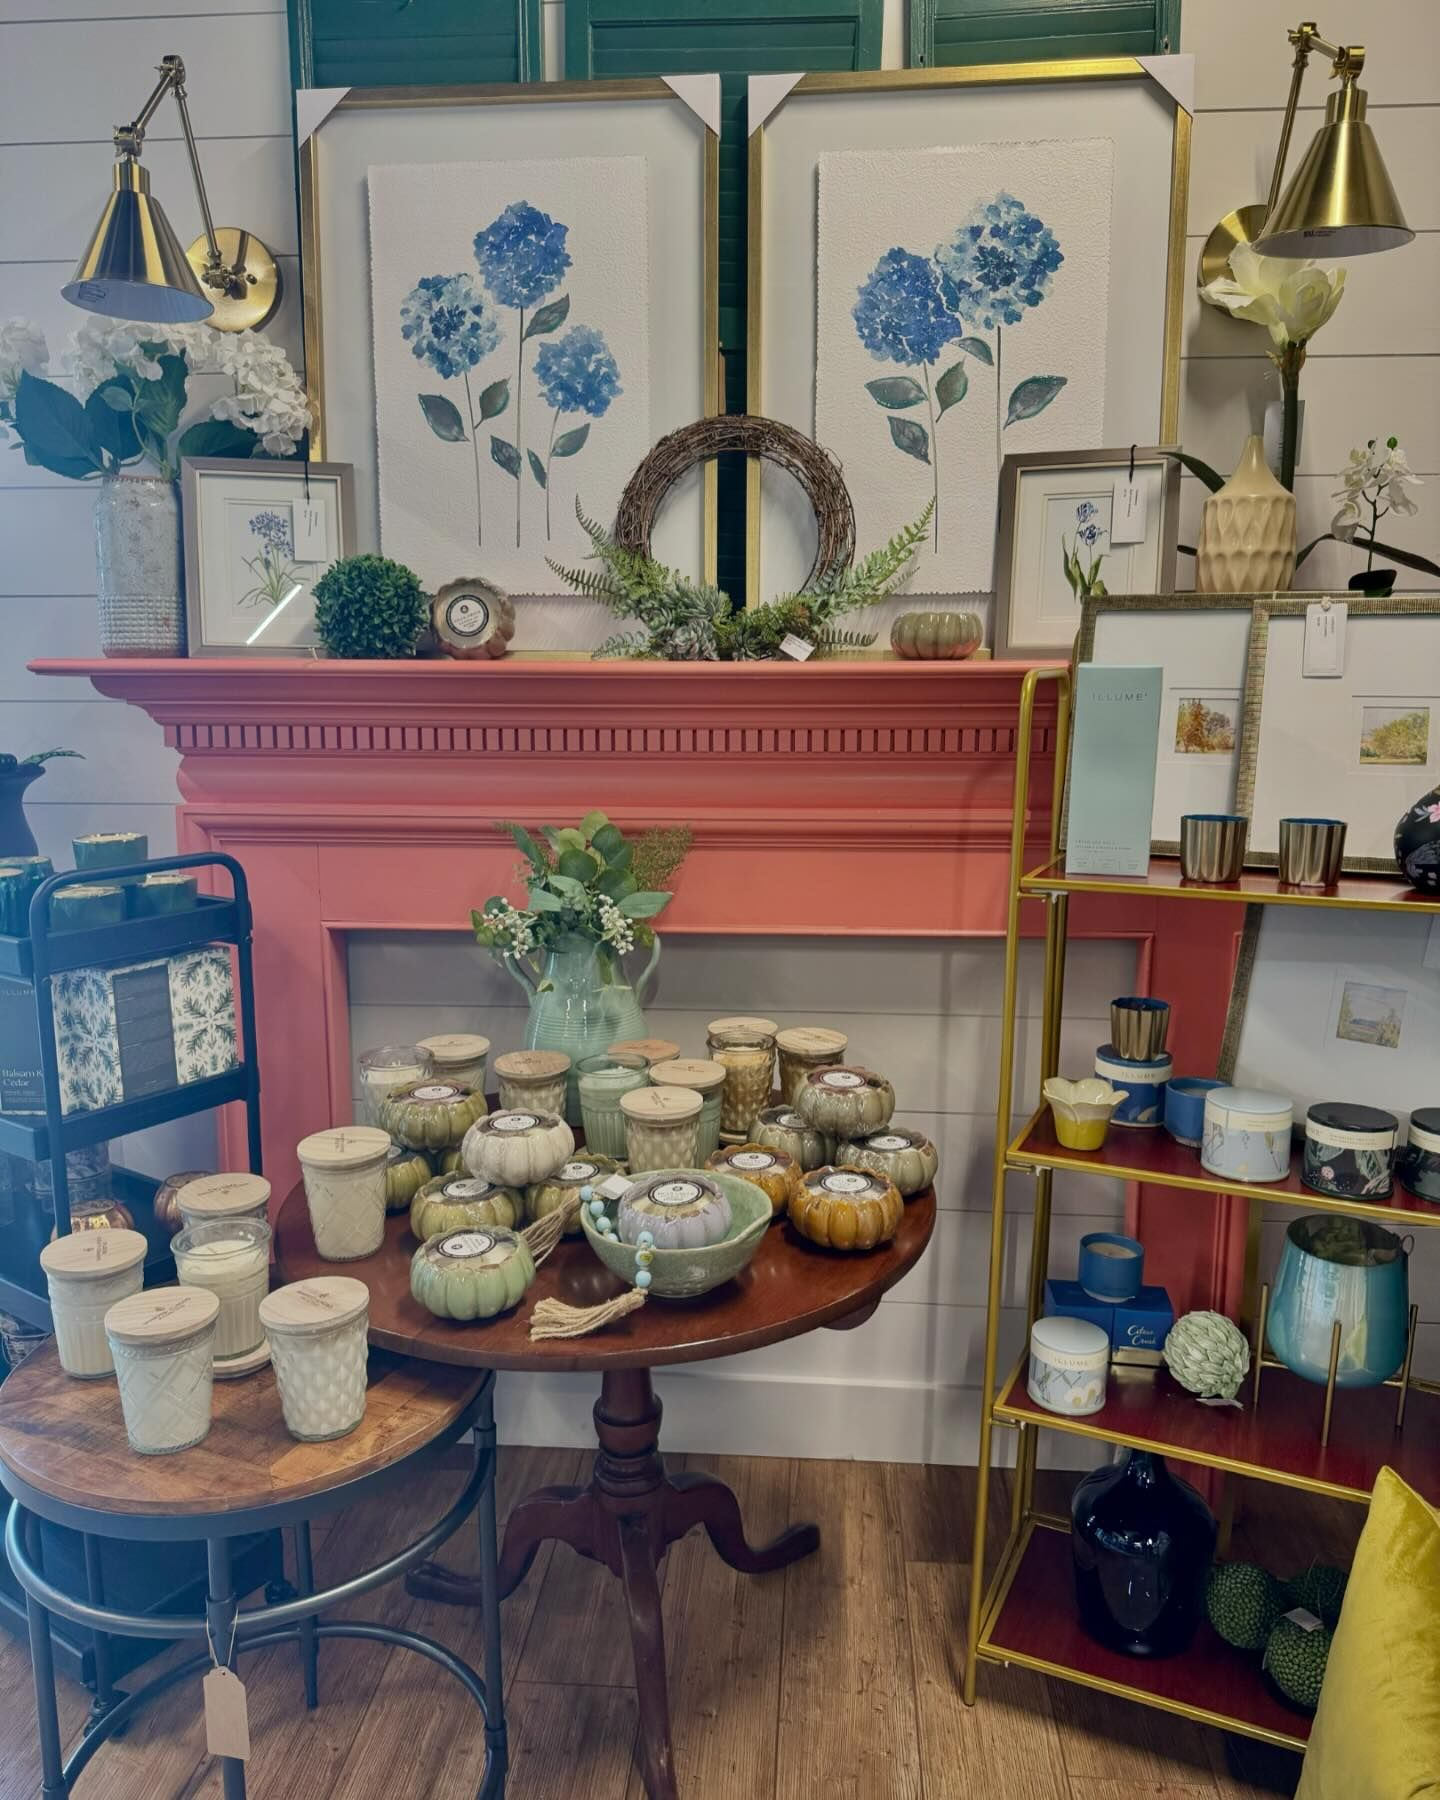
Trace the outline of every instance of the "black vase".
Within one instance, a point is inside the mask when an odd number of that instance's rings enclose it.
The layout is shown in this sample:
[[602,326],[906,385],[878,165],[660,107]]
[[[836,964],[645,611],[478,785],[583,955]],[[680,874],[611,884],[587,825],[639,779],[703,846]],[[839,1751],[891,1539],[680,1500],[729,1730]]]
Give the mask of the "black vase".
[[1395,829],[1394,845],[1399,870],[1416,890],[1429,894],[1440,893],[1440,785],[1424,795],[1403,814]]
[[20,764],[12,768],[0,769],[0,856],[27,856],[36,854],[37,845],[25,815],[23,801],[25,789],[43,773],[43,765]]
[[1106,1647],[1137,1656],[1168,1656],[1187,1647],[1201,1614],[1204,1591],[1216,1544],[1216,1521],[1203,1499],[1189,1484],[1171,1475],[1160,1456],[1131,1449],[1123,1462],[1094,1470],[1075,1487],[1071,1502],[1073,1558],[1077,1601],[1084,1629]]

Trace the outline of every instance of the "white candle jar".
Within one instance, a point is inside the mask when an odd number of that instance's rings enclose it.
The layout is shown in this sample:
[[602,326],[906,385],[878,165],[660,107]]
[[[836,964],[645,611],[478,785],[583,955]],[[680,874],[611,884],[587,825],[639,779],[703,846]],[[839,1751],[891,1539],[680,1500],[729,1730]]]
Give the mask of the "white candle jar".
[[597,1153],[618,1160],[626,1157],[626,1135],[625,1120],[620,1103],[624,1093],[643,1088],[649,1084],[648,1064],[640,1054],[612,1053],[581,1058],[577,1066],[579,1102],[586,1146]]
[[204,1439],[210,1429],[215,1328],[221,1302],[210,1291],[179,1286],[137,1293],[110,1306],[104,1322],[116,1372],[127,1436],[132,1450],[145,1455],[173,1454],[192,1447]]
[[697,1141],[702,1102],[700,1095],[686,1089],[653,1086],[628,1092],[621,1097],[621,1107],[626,1119],[627,1159],[632,1176],[651,1171],[695,1168]]
[[361,1122],[377,1126],[380,1105],[393,1089],[427,1077],[434,1071],[431,1053],[421,1044],[396,1044],[382,1046],[361,1053],[358,1059]]
[[348,1434],[358,1426],[365,1414],[368,1354],[367,1341],[369,1291],[363,1282],[344,1276],[321,1276],[279,1288],[265,1298],[259,1312],[269,1342],[286,1426],[292,1436],[302,1441],[328,1441]]
[[221,1303],[215,1332],[214,1355],[217,1363],[247,1357],[263,1345],[264,1335],[258,1308],[269,1290],[270,1226],[254,1220],[225,1220],[186,1228],[172,1243],[178,1280],[185,1286],[203,1288],[215,1294]]
[[147,1241],[141,1233],[123,1228],[69,1234],[45,1244],[39,1256],[47,1281],[57,1351],[63,1371],[77,1379],[104,1379],[114,1373],[114,1363],[104,1326],[105,1314],[113,1304],[142,1290]]
[[719,1147],[721,1127],[722,1094],[727,1072],[723,1064],[707,1059],[678,1058],[653,1065],[650,1070],[650,1082],[657,1087],[676,1087],[699,1094],[702,1102],[697,1131],[696,1162],[703,1164]]
[[189,1227],[222,1219],[251,1219],[266,1222],[272,1185],[262,1176],[236,1171],[205,1175],[187,1182],[178,1193],[178,1205],[182,1226]]
[[370,1126],[346,1126],[312,1134],[297,1145],[316,1251],[325,1261],[354,1261],[374,1254],[383,1243],[386,1217],[386,1166],[390,1141],[385,1131]]
[[566,1117],[568,1086],[571,1058],[564,1052],[541,1050],[526,1050],[506,1054],[496,1058],[494,1066],[498,1082],[500,1106],[503,1110],[528,1111]]
[[437,1078],[469,1087],[482,1094],[485,1090],[487,1061],[491,1047],[490,1039],[478,1034],[456,1033],[433,1036],[419,1041],[418,1047],[430,1055],[433,1071]]

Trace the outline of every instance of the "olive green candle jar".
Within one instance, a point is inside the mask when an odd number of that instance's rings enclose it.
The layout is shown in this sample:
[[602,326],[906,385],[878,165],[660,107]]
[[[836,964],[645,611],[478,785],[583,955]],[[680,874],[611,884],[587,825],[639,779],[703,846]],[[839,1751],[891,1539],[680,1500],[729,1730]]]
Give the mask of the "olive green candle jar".
[[131,832],[98,832],[72,839],[72,849],[75,869],[88,871],[122,867],[142,863],[148,860],[148,834]]
[[751,1136],[752,1142],[763,1147],[781,1150],[794,1157],[802,1170],[807,1172],[835,1161],[835,1141],[833,1137],[808,1124],[793,1108],[781,1105],[764,1109],[757,1116]]
[[650,1071],[650,1082],[656,1086],[672,1086],[700,1094],[702,1103],[697,1134],[697,1158],[702,1161],[715,1152],[720,1143],[722,1094],[727,1072],[723,1065],[712,1060],[693,1058],[676,1058],[653,1065]]
[[775,1044],[774,1035],[747,1024],[713,1024],[706,1039],[711,1058],[727,1070],[721,1101],[721,1140],[725,1142],[746,1142],[757,1115],[770,1101],[773,1087]]
[[779,1065],[779,1086],[782,1102],[794,1106],[800,1082],[813,1070],[828,1065],[843,1063],[849,1042],[845,1033],[827,1027],[798,1027],[779,1032],[776,1037]]
[[500,1106],[505,1109],[535,1111],[565,1117],[567,1109],[568,1079],[572,1059],[564,1052],[544,1050],[524,1050],[496,1057],[493,1067],[498,1080]]
[[[568,1203],[582,1187],[601,1183],[621,1170],[622,1164],[612,1157],[594,1152],[587,1143],[584,1151],[564,1164],[552,1176],[528,1186],[525,1197],[527,1223],[536,1223]],[[578,1209],[564,1228],[564,1235],[575,1236],[582,1232]]]
[[624,1117],[620,1105],[623,1094],[649,1085],[648,1065],[640,1054],[610,1052],[581,1059],[577,1066],[579,1102],[587,1149],[623,1161],[627,1152]]
[[806,1073],[798,1088],[795,1109],[809,1124],[839,1139],[859,1139],[889,1124],[896,1103],[893,1088],[887,1078],[861,1066],[830,1066]]
[[414,1149],[433,1152],[460,1145],[468,1128],[488,1111],[483,1093],[456,1083],[428,1077],[406,1084],[390,1092],[380,1104],[378,1125],[395,1140]]
[[431,1179],[435,1172],[429,1160],[423,1153],[400,1144],[392,1144],[387,1154],[385,1174],[386,1208],[388,1213],[395,1214],[407,1211],[416,1193]]
[[620,1104],[626,1120],[628,1164],[636,1176],[649,1171],[695,1167],[696,1143],[702,1103],[701,1096],[687,1089],[650,1086],[623,1094]]
[[496,1317],[518,1303],[537,1273],[529,1248],[522,1236],[510,1230],[497,1227],[454,1232],[430,1239],[415,1252],[411,1265],[410,1287],[413,1297],[435,1316],[460,1321],[481,1321]]

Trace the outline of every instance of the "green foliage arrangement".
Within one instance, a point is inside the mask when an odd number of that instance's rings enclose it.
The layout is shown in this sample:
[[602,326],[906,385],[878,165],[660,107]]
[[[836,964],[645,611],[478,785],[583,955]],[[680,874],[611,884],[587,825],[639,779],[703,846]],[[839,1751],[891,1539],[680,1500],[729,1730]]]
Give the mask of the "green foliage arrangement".
[[673,898],[665,884],[673,879],[691,845],[694,833],[684,826],[653,828],[632,842],[599,810],[588,813],[575,828],[538,827],[534,832],[514,822],[500,822],[497,828],[509,832],[525,859],[518,872],[527,889],[526,907],[518,908],[502,896],[492,896],[471,918],[477,942],[501,958],[529,958],[567,937],[580,936],[596,943],[602,981],[613,979],[615,959],[639,943],[647,946],[655,941],[652,921]]
[[367,553],[338,560],[314,586],[316,632],[331,656],[348,659],[398,659],[413,656],[428,616],[427,600],[417,576],[404,565],[378,555]]
[[6,774],[23,767],[41,767],[51,760],[65,758],[84,759],[83,754],[72,750],[58,748],[29,754],[21,759],[12,753],[0,753],[0,774]]
[[838,629],[835,620],[887,598],[902,586],[929,527],[934,502],[884,546],[801,593],[790,594],[747,612],[732,612],[729,599],[719,588],[692,581],[646,554],[623,547],[603,526],[587,517],[577,501],[577,518],[592,543],[591,567],[571,570],[551,561],[551,569],[580,594],[600,602],[619,618],[636,620],[642,629],[616,633],[595,651],[596,658],[625,657],[654,660],[752,660],[776,658],[785,635],[792,633],[813,643],[819,653],[868,645],[874,637]]

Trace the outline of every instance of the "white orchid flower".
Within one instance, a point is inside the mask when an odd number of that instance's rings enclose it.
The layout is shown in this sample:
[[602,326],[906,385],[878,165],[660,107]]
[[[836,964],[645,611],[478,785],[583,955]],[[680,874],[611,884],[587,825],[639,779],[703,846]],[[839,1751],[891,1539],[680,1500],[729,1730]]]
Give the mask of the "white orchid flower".
[[1306,343],[1331,318],[1343,294],[1346,277],[1345,269],[1326,270],[1311,261],[1260,256],[1249,244],[1241,244],[1230,255],[1230,275],[1217,278],[1199,291],[1203,300],[1240,318],[1266,327],[1276,352],[1290,345]]
[[1363,509],[1370,511],[1369,527],[1372,537],[1378,519],[1392,512],[1407,515],[1417,514],[1418,507],[1407,490],[1424,484],[1410,469],[1406,454],[1393,438],[1380,447],[1373,439],[1365,447],[1352,449],[1340,477],[1342,485],[1330,496],[1342,502],[1331,522],[1331,534],[1342,542],[1353,542],[1357,527],[1366,522]]

